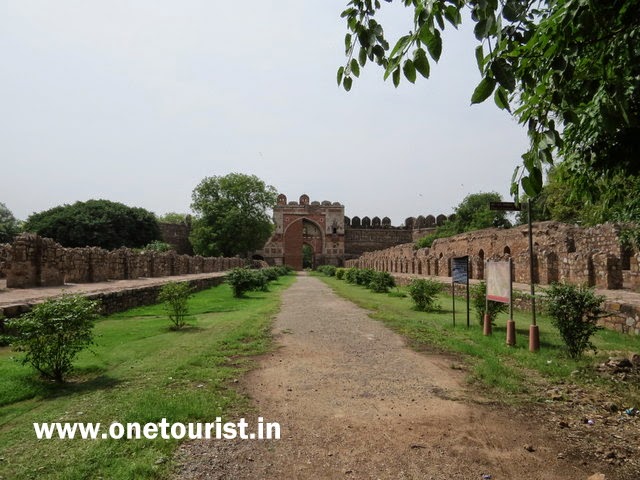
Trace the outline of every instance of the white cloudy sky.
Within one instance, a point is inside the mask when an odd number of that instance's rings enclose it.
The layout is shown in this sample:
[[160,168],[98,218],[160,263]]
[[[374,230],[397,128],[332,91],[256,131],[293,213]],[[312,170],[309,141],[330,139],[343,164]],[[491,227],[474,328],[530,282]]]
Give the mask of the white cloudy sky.
[[[366,68],[350,93],[336,87],[335,72],[343,60],[344,21],[338,17],[347,0],[295,0],[230,2],[199,0],[0,0],[0,198],[19,219],[59,204],[103,197],[160,213],[189,211],[191,191],[203,177],[238,172],[255,174],[294,200],[306,192],[312,199],[344,202],[347,215],[389,216],[398,225],[409,215],[448,213],[470,192],[497,191],[507,198],[510,177],[526,144],[526,131],[492,104],[469,106],[469,98],[480,77],[472,54],[476,43],[469,27],[446,34],[443,58],[432,71],[432,79],[394,89],[377,68]],[[384,4],[383,24],[391,38],[411,29],[411,13],[398,4]]]

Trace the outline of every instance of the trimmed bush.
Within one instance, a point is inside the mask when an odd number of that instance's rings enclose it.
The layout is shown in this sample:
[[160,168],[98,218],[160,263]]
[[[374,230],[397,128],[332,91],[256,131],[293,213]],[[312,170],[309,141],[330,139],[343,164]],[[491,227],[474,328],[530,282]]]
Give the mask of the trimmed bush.
[[343,280],[346,270],[345,268],[337,268],[335,273],[335,277],[339,280]]
[[442,307],[436,303],[436,296],[443,291],[443,284],[434,280],[428,279],[414,279],[408,286],[408,292],[414,302],[416,309],[422,311],[431,311],[438,310]]
[[490,301],[486,302],[486,283],[483,281],[470,287],[471,304],[475,312],[480,325],[484,325],[484,320],[485,308],[488,307],[487,310],[491,323],[494,323],[498,314],[506,312],[508,309],[508,304],[500,302]]
[[388,272],[377,271],[373,273],[372,278],[368,286],[371,290],[377,293],[387,293],[389,289],[395,287],[395,281],[392,275]]
[[[268,284],[276,273],[285,272],[290,272],[287,268],[276,267],[254,270],[244,267],[239,267],[234,269],[226,276],[226,280],[231,286],[235,297],[239,298],[249,291],[268,291]],[[274,279],[279,278],[276,275]]]
[[335,276],[337,270],[335,266],[331,265],[323,265],[319,267],[318,266],[317,270],[328,276]]
[[19,318],[9,320],[10,328],[16,330],[18,334],[12,343],[13,348],[27,353],[21,361],[25,364],[29,363],[44,377],[60,382],[74,369],[72,363],[78,353],[93,343],[93,329],[95,320],[98,316],[99,302],[90,300],[80,295],[64,295],[60,298],[47,300],[40,304],[35,305],[31,311]]
[[186,319],[188,312],[188,301],[192,294],[192,290],[188,283],[184,282],[170,282],[163,286],[158,296],[158,301],[165,303],[165,309],[173,325],[173,329],[181,329],[186,323]]
[[602,307],[605,297],[595,294],[593,289],[588,287],[563,284],[554,284],[546,290],[546,309],[551,318],[552,324],[558,329],[565,344],[570,357],[576,359],[582,356],[585,350],[590,349],[596,352],[596,347],[591,343],[590,338],[598,330],[602,328],[597,325],[598,320],[603,317],[605,312]]
[[357,269],[356,274],[356,284],[363,286],[368,287],[372,280],[375,273],[374,269]]
[[247,268],[237,267],[227,274],[226,280],[232,287],[234,297],[240,298],[247,292],[253,290],[255,283],[253,272]]
[[344,278],[347,283],[356,284],[357,282],[358,269],[354,267],[351,267],[346,270],[344,274]]

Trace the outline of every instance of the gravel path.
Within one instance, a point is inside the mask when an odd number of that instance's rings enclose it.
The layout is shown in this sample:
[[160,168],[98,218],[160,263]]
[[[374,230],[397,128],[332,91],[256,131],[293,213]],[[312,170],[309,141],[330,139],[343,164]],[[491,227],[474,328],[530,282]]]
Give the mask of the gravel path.
[[282,428],[282,440],[246,441],[213,440],[184,443],[178,452],[176,478],[244,479],[481,479],[484,474],[496,479],[585,479],[594,473],[573,458],[557,458],[562,449],[551,434],[533,418],[528,418],[512,410],[491,405],[491,399],[480,399],[464,385],[464,372],[455,368],[455,359],[439,355],[418,353],[408,348],[402,338],[368,316],[366,311],[339,297],[318,279],[302,275],[283,295],[283,305],[273,327],[279,349],[261,359],[257,368],[240,381],[242,389],[250,395],[257,411],[244,414],[250,424],[259,414],[267,421],[278,421]]

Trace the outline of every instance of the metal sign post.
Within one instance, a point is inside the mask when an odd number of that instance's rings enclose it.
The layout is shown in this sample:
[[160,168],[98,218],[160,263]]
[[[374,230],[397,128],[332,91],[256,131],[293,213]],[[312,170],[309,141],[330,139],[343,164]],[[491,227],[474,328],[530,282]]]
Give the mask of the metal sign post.
[[532,323],[529,330],[529,350],[532,352],[537,352],[540,347],[539,330],[536,321],[535,289],[534,282],[534,257],[532,231],[532,222],[531,199],[528,199],[528,218],[529,240],[530,271],[530,286],[531,296],[532,318]]

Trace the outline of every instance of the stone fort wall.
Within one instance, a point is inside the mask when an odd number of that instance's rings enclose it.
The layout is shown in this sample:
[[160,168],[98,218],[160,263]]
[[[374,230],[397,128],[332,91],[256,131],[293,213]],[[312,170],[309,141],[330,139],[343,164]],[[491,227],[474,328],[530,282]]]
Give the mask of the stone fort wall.
[[0,247],[0,263],[4,255],[4,272],[7,278],[7,288],[26,288],[42,286],[61,286],[67,283],[89,283],[109,280],[132,279],[143,277],[159,277],[188,274],[220,272],[244,265],[244,260],[239,258],[208,257],[180,255],[173,251],[167,252],[140,252],[125,248],[109,251],[97,247],[77,248],[65,248],[50,239],[40,237],[34,234],[22,234],[16,238],[10,248]]
[[[556,222],[540,222],[533,225],[534,251],[534,283],[545,284],[561,281],[607,289],[620,289],[624,287],[636,290],[640,289],[640,256],[622,247],[619,241],[620,226],[608,224],[586,229]],[[513,263],[513,277],[515,282],[530,283],[530,276],[527,226],[508,229],[485,229],[434,241],[432,247],[415,250],[412,242],[378,251],[365,253],[357,259],[347,261],[345,266],[354,266],[398,273],[408,273],[422,275],[451,276],[451,258],[468,255],[470,262],[470,276],[474,279],[484,279],[484,261],[511,258]]]
[[394,246],[413,242],[435,231],[436,227],[444,224],[450,217],[443,215],[435,216],[431,215],[423,216],[414,217],[408,217],[405,221],[403,226],[397,227],[392,226],[389,217],[382,218],[375,216],[371,218],[367,216],[361,218],[357,216],[350,218],[345,216],[345,259],[352,259],[364,253],[389,248]]

